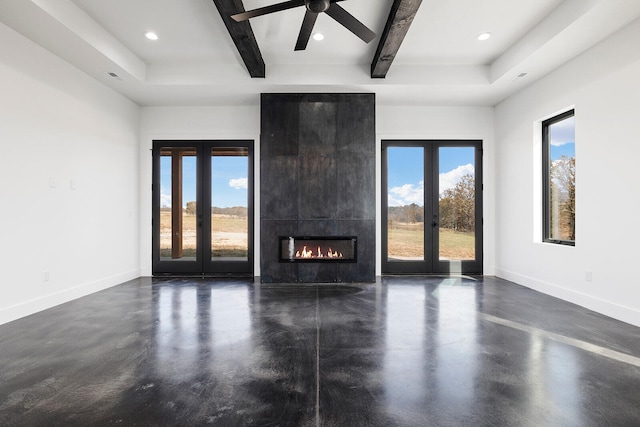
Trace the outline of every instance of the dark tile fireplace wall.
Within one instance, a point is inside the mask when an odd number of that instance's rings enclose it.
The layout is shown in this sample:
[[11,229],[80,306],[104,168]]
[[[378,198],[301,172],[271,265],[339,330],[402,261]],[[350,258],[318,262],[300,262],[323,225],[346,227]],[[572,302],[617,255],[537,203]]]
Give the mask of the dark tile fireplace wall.
[[[260,191],[261,233],[260,241],[261,263],[261,281],[265,283],[294,282],[375,282],[375,94],[328,94],[261,94]],[[310,262],[306,263],[279,263],[279,236],[357,236],[357,263]]]

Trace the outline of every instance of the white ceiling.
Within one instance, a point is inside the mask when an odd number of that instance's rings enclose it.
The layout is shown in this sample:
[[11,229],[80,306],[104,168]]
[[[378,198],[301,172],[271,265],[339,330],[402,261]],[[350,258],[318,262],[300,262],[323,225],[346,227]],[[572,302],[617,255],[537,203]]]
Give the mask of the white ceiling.
[[[379,35],[369,44],[364,43],[326,15],[319,16],[315,29],[326,36],[321,43],[311,40],[306,51],[293,51],[304,13],[303,7],[255,18],[250,21],[266,65],[266,78],[254,79],[249,76],[212,0],[0,0],[0,21],[141,105],[256,105],[260,92],[293,92],[322,91],[376,92],[378,103],[389,105],[493,105],[579,54],[640,16],[640,0],[423,0],[415,19],[385,79],[370,79],[370,66],[392,4],[392,0],[346,0],[340,5]],[[279,2],[275,0],[243,0],[247,10]],[[159,40],[152,42],[143,37],[148,29],[157,32]],[[488,30],[494,36],[481,43],[475,37]],[[108,77],[109,72],[118,74],[119,79]]]

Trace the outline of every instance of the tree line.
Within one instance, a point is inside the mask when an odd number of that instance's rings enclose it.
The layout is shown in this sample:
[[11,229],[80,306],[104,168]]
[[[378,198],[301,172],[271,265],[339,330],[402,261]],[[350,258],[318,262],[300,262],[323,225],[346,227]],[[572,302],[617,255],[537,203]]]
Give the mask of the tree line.
[[[211,207],[211,214],[227,215],[231,216],[242,217],[248,217],[248,211],[247,207],[237,206],[232,207],[223,207],[225,208],[217,207]],[[185,212],[189,215],[195,215],[197,206],[195,201],[190,201],[192,202],[187,202]]]
[[[462,232],[473,232],[475,229],[475,180],[474,176],[466,173],[454,187],[446,190],[439,197],[439,217],[438,219],[440,227]],[[419,223],[425,221],[424,211],[424,207],[413,203],[408,205],[388,207],[388,217],[389,221],[401,223]]]

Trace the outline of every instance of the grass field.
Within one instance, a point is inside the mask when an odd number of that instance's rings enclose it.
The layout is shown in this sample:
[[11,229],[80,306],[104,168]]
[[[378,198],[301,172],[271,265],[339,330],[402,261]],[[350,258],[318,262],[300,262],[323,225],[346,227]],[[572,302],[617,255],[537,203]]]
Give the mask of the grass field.
[[[212,253],[213,257],[246,257],[248,254],[248,243],[247,239],[248,219],[245,217],[240,217],[225,215],[212,214]],[[196,243],[196,216],[184,214],[183,219],[183,257],[195,257]],[[172,242],[171,239],[171,211],[161,211],[160,229],[161,241],[160,256],[170,258]]]
[[[402,223],[394,222],[389,229],[389,234],[388,249],[390,258],[411,259],[422,258],[424,251],[423,223]],[[475,259],[475,240],[474,233],[464,232],[458,232],[448,229],[441,228],[439,238],[439,258],[453,260],[466,260]]]

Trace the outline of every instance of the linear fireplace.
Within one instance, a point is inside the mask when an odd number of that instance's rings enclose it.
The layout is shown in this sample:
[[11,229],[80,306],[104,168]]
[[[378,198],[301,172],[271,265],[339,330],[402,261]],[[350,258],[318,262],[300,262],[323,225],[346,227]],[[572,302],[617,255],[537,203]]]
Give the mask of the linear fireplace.
[[342,262],[353,263],[357,262],[357,236],[280,236],[280,262]]

